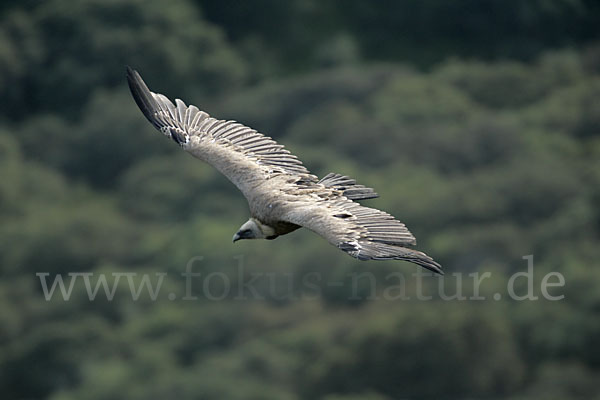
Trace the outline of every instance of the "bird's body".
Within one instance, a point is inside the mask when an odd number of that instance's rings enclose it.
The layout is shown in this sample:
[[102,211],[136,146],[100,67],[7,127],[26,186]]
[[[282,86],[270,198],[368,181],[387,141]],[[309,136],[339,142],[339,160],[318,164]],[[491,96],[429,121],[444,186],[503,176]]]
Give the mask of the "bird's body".
[[234,241],[241,239],[272,239],[291,232],[301,227],[305,227],[319,234],[331,243],[352,256],[361,260],[399,259],[412,262],[441,274],[441,266],[424,253],[405,247],[416,244],[415,238],[402,223],[383,211],[362,206],[355,201],[379,197],[372,189],[359,185],[351,178],[331,173],[320,180],[309,172],[294,155],[270,138],[234,121],[226,121],[213,118],[194,106],[187,106],[177,98],[174,104],[163,95],[150,92],[137,72],[128,68],[127,77],[134,99],[148,120],[158,129],[196,157],[213,166],[224,175],[241,191],[248,201],[251,217],[238,231],[234,237]]

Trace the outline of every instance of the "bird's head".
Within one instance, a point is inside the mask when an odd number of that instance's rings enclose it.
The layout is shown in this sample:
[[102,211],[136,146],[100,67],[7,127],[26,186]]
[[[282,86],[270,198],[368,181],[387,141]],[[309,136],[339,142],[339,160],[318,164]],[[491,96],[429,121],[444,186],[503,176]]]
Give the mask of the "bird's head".
[[250,218],[247,222],[242,225],[233,237],[233,242],[243,239],[269,239],[274,238],[274,229],[267,225],[262,224],[254,218]]

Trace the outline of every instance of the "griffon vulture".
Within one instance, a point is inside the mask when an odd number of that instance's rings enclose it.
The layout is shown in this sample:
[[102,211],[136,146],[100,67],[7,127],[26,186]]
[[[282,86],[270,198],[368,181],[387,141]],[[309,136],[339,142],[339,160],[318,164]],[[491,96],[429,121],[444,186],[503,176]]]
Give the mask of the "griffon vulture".
[[137,72],[127,67],[127,77],[129,86],[136,103],[153,126],[194,156],[213,166],[229,179],[243,194],[248,201],[251,217],[239,229],[233,237],[234,242],[241,239],[273,239],[302,227],[307,228],[322,236],[333,245],[359,260],[406,260],[441,274],[441,266],[426,254],[406,247],[417,244],[415,238],[403,223],[383,211],[362,206],[355,201],[378,197],[374,190],[358,184],[352,178],[331,173],[320,179],[310,173],[296,157],[272,139],[237,122],[216,119],[192,105],[188,106],[178,98],[174,104],[162,94],[151,92]]

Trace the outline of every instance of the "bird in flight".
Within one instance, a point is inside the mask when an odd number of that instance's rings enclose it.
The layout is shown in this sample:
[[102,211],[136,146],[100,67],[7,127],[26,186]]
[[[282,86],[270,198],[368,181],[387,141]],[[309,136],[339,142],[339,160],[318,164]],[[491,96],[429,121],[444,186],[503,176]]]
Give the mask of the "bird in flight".
[[233,242],[243,239],[272,239],[304,227],[320,235],[333,245],[359,260],[405,260],[419,265],[436,273],[442,274],[441,266],[425,253],[406,247],[416,244],[416,240],[404,224],[385,212],[360,205],[356,201],[379,197],[373,189],[357,184],[355,180],[343,175],[331,173],[320,179],[310,173],[296,157],[271,138],[237,122],[212,118],[205,112],[178,99],[173,103],[164,95],[150,91],[137,71],[127,67],[127,81],[136,103],[153,126],[194,156],[214,167],[229,179],[242,193],[248,201],[251,216],[233,236]]

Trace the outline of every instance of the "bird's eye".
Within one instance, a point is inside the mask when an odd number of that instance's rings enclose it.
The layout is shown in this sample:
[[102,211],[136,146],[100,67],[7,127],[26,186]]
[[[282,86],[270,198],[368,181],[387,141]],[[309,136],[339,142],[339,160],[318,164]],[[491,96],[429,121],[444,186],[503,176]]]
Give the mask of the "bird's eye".
[[251,234],[251,230],[249,229],[248,229],[241,231],[240,234],[243,235],[247,235]]

